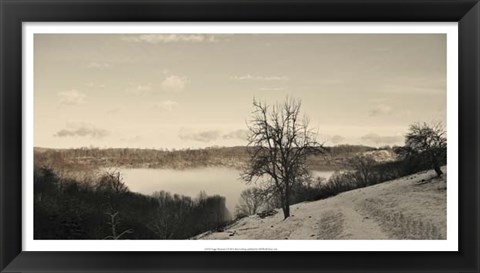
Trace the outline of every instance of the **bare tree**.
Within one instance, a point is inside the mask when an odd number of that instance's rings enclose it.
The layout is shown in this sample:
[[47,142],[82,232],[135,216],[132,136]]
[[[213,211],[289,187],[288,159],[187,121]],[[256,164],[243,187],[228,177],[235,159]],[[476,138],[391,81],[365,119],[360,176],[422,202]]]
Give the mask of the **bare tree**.
[[110,213],[105,213],[109,218],[108,224],[110,225],[111,229],[111,235],[105,237],[104,239],[111,239],[116,240],[120,239],[123,235],[133,233],[133,230],[129,229],[125,230],[122,232],[118,234],[117,233],[118,218],[117,217],[119,213],[118,211],[113,211]]
[[248,141],[250,159],[242,174],[242,178],[248,183],[252,182],[259,182],[266,183],[268,188],[275,192],[279,195],[285,219],[290,216],[290,198],[293,185],[301,182],[304,178],[308,177],[309,173],[306,167],[306,160],[309,155],[323,152],[323,147],[316,141],[317,133],[308,128],[308,119],[305,117],[301,118],[300,114],[301,102],[296,100],[287,98],[284,103],[272,106],[259,102],[254,99],[253,104],[254,110],[252,114],[253,118],[248,125],[250,131]]
[[372,183],[375,177],[374,168],[377,162],[372,158],[368,156],[362,155],[355,155],[355,156],[347,160],[346,167],[353,170],[355,179],[362,187],[365,187]]
[[258,212],[258,211],[266,201],[264,192],[258,188],[254,187],[245,190],[241,192],[239,203],[236,207],[236,215],[238,216],[242,215],[244,216],[248,215],[252,215]]
[[116,194],[123,194],[128,192],[129,190],[128,188],[123,181],[123,179],[120,172],[115,170],[111,171],[108,171],[103,174],[98,182],[97,188],[101,190],[110,191],[115,193]]
[[415,156],[420,157],[426,161],[435,171],[439,178],[443,173],[440,167],[446,159],[447,143],[447,137],[445,127],[440,121],[431,125],[424,123],[418,123],[411,125],[405,139],[405,147],[404,152],[406,152],[408,156]]
[[182,212],[174,208],[174,198],[169,192],[163,191],[153,193],[152,197],[156,199],[157,205],[154,218],[150,227],[155,234],[160,238],[165,239],[170,239],[174,237],[176,229],[178,229],[178,223],[179,217]]

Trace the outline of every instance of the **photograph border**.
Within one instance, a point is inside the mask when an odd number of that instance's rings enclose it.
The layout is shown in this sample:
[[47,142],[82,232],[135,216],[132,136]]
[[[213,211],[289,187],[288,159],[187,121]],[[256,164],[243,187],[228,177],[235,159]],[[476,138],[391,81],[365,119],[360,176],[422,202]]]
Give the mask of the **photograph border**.
[[[216,23],[192,22],[96,23],[84,23],[80,22],[66,23],[28,22],[23,24],[23,135],[23,211],[23,249],[27,251],[120,251],[127,248],[131,251],[223,251],[253,251],[262,249],[276,251],[435,251],[458,251],[458,40],[458,22],[419,22],[413,23],[397,22],[379,23],[293,22],[262,23],[228,22]],[[451,182],[446,190],[447,205],[446,240],[400,240],[390,239],[380,240],[352,239],[330,240],[269,240],[265,239],[243,240],[162,240],[162,244],[157,244],[158,240],[151,239],[139,240],[108,240],[84,239],[80,240],[44,239],[34,239],[33,200],[33,178],[30,174],[34,172],[34,109],[38,110],[34,101],[34,40],[44,35],[81,35],[85,34],[106,35],[144,34],[195,33],[213,35],[279,35],[335,36],[339,35],[349,37],[355,36],[376,37],[386,35],[416,35],[424,37],[439,35],[446,36],[445,42],[446,50],[444,57],[446,61],[446,106],[448,131],[447,136],[449,146],[446,170],[446,179]]]
[[[103,271],[144,272],[188,271],[193,272],[231,271],[254,272],[276,271],[283,272],[314,271],[318,272],[337,271],[367,271],[372,272],[417,271],[479,272],[478,254],[479,200],[478,184],[479,128],[479,70],[480,7],[477,1],[340,1],[335,3],[324,1],[219,1],[97,1],[46,1],[0,0],[1,31],[0,79],[1,83],[0,100],[0,163],[0,271],[5,272],[42,272],[55,271],[70,272],[74,271],[97,272]],[[264,252],[260,253],[246,252],[86,252],[22,252],[22,206],[22,120],[22,22],[85,22],[188,21],[233,22],[299,22],[303,21],[320,22],[342,21],[377,22],[428,22],[432,21],[459,22],[459,182],[459,252]]]

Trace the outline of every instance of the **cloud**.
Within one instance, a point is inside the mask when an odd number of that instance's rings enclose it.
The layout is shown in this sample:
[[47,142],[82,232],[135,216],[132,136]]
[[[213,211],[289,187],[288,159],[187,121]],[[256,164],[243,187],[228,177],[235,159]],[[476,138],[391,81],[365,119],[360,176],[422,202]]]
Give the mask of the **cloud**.
[[161,89],[162,91],[174,93],[180,92],[184,90],[186,86],[187,81],[185,77],[180,76],[176,75],[167,75],[160,84],[160,86],[156,85],[152,85],[151,83],[130,83],[126,91],[132,94],[142,96],[150,93],[154,90]]
[[116,107],[106,110],[106,113],[110,114],[117,113],[124,109],[123,107],[119,106],[120,107]]
[[282,87],[260,87],[262,88],[258,88],[258,90],[263,91],[283,91],[286,89]]
[[391,99],[383,97],[375,97],[368,99],[368,103],[382,104],[383,103],[390,101]]
[[377,47],[373,48],[373,51],[380,52],[388,52],[392,51],[392,49],[387,47]]
[[88,69],[89,68],[100,69],[105,69],[110,67],[111,65],[110,63],[100,62],[91,62],[87,64]]
[[193,132],[188,130],[182,129],[179,133],[179,138],[183,140],[192,140],[200,142],[209,142],[217,140],[221,137],[221,135],[220,131],[216,130],[203,131],[199,132]]
[[78,105],[84,103],[85,96],[86,95],[76,90],[68,90],[70,91],[66,91],[57,93],[57,94],[59,98],[59,103],[62,105]]
[[284,76],[266,76],[252,75],[248,74],[246,75],[242,75],[238,76],[238,75],[229,77],[232,80],[237,80],[241,81],[248,80],[275,81],[288,81],[289,79],[288,77]]
[[331,137],[330,140],[332,143],[336,144],[341,143],[344,139],[345,141],[345,138],[339,135],[335,135]]
[[142,140],[142,137],[138,135],[136,135],[132,137],[128,137],[120,138],[120,141],[124,142],[133,143],[140,142],[138,141]]
[[403,142],[404,138],[403,136],[381,136],[377,134],[373,133],[371,133],[361,137],[361,140],[377,144],[394,144]]
[[214,35],[194,34],[144,34],[142,35],[133,35],[123,36],[121,39],[128,42],[158,44],[161,43],[175,43],[179,42],[196,43],[206,42],[210,43],[218,41]]
[[153,106],[154,109],[159,109],[164,111],[171,112],[178,106],[178,103],[176,101],[166,100],[167,101],[158,102],[160,103],[155,103]]
[[400,94],[404,95],[406,94],[427,95],[433,95],[446,94],[446,89],[441,87],[414,86],[400,85],[389,85],[387,86],[386,86],[383,92],[386,93],[396,94]]
[[384,104],[379,104],[375,106],[370,110],[370,116],[374,116],[385,115],[391,114],[393,109],[392,108],[391,106]]
[[86,84],[85,84],[88,88],[95,89],[102,89],[106,88],[106,85],[104,84],[99,84],[91,82],[90,82]]
[[109,134],[107,130],[99,128],[94,127],[93,125],[85,124],[77,124],[69,127],[75,127],[77,128],[67,129],[63,129],[54,134],[55,137],[83,137],[98,138],[102,138],[108,135]]
[[438,79],[433,79],[418,77],[414,77],[398,76],[397,78],[391,79],[393,82],[385,84],[382,89],[382,92],[390,94],[399,94],[406,95],[404,94],[423,95],[446,95],[446,79],[444,75],[441,75],[436,78]]
[[179,92],[183,90],[185,90],[184,89],[186,85],[186,79],[183,77],[175,75],[172,75],[168,76],[161,82],[161,86],[162,90],[169,92]]
[[183,140],[191,140],[201,142],[205,142],[205,143],[214,141],[222,139],[225,140],[246,140],[250,131],[242,129],[231,131],[227,133],[223,133],[219,130],[194,131],[193,130],[181,129],[179,133],[179,138]]
[[238,129],[240,130],[237,130],[227,133],[222,136],[223,139],[232,139],[247,140],[249,135],[249,130],[242,129]]
[[128,90],[127,88],[127,92],[137,95],[144,95],[148,93],[152,90],[152,87],[150,83],[146,83],[148,84],[139,84],[133,85],[135,84],[130,84],[131,86]]

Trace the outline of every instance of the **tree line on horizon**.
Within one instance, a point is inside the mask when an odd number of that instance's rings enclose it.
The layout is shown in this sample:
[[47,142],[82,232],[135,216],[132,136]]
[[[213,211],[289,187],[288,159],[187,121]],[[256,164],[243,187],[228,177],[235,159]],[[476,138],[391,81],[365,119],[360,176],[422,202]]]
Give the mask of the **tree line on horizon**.
[[[101,148],[74,148],[68,149],[34,148],[34,161],[36,166],[48,166],[56,169],[69,170],[89,171],[93,168],[148,168],[181,169],[212,167],[224,167],[237,169],[241,170],[249,159],[249,147],[243,146],[235,147],[211,147],[199,149],[168,150],[162,149],[113,148],[99,149]],[[313,155],[308,157],[307,162],[309,169],[321,170],[333,170],[341,168],[345,160],[355,154],[382,149],[391,149],[391,147],[386,147],[376,148],[367,146],[342,144],[330,147],[323,147],[328,152],[323,155]]]

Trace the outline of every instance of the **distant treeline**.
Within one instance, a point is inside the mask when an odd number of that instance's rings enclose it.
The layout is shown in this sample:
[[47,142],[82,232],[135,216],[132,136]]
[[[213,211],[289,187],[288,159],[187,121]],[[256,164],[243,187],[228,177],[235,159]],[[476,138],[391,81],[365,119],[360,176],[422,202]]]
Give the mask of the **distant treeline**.
[[200,193],[198,197],[194,199],[186,196],[161,191],[149,196],[131,192],[123,182],[119,172],[107,172],[97,177],[80,180],[59,176],[53,169],[45,167],[36,167],[34,174],[34,239],[186,239],[203,232],[223,226],[230,220],[231,216],[225,205],[225,198],[221,196],[208,196],[204,193]]
[[[168,150],[123,148],[110,148],[106,149],[92,148],[60,149],[35,148],[35,165],[40,166],[51,166],[56,168],[83,169],[87,170],[93,167],[116,167],[139,168],[163,168],[180,169],[210,167],[218,167],[241,168],[248,159],[248,147],[215,147],[200,149]],[[341,145],[332,147],[325,147],[327,153],[310,157],[307,163],[310,169],[319,170],[337,170],[343,167],[344,161],[356,154],[376,150],[375,148],[357,145]]]

